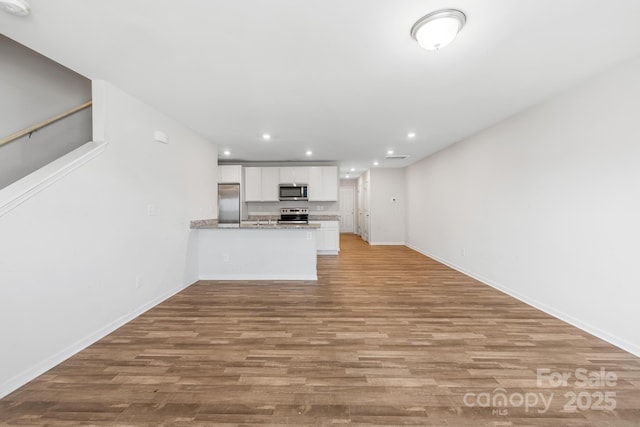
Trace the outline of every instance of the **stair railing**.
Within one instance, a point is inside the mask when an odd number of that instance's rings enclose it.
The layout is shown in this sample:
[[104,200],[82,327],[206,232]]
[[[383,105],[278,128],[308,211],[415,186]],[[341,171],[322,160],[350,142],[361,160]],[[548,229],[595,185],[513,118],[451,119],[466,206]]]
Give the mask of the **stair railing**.
[[4,138],[0,139],[0,146],[9,143],[34,132],[69,116],[92,106],[92,102],[91,100],[83,104],[73,108],[65,112],[52,117],[20,131],[10,135]]

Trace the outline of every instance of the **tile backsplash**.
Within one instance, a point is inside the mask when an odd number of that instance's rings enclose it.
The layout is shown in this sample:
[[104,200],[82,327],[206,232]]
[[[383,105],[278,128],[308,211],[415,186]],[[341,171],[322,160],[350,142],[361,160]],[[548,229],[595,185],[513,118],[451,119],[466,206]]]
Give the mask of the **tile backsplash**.
[[308,207],[310,211],[310,214],[335,215],[339,214],[339,202],[303,202],[286,201],[282,202],[247,202],[244,212],[248,215],[280,215],[280,208],[287,207]]

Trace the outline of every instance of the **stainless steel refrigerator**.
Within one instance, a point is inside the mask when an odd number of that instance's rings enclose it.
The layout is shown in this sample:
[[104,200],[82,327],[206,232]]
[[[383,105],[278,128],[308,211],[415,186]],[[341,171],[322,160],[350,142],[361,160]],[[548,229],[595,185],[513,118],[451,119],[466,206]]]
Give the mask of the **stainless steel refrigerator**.
[[240,224],[240,184],[218,184],[218,222],[222,224]]

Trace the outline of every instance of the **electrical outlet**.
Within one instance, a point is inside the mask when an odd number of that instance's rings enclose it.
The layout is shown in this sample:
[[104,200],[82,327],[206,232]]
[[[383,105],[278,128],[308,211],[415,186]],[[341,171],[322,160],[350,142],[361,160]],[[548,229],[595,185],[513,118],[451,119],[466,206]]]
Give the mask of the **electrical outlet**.
[[461,248],[461,256],[464,256],[462,257],[466,256],[466,250],[465,248]]
[[137,277],[136,275],[136,280],[135,285],[136,289],[142,288],[143,280],[142,276],[138,275]]
[[228,261],[229,263],[229,256],[228,254],[224,254],[223,257],[223,262],[227,263]]

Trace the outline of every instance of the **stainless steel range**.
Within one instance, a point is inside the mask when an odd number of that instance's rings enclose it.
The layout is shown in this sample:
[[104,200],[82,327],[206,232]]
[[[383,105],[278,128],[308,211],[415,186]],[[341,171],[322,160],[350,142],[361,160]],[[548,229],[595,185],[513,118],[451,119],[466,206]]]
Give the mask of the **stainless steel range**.
[[280,208],[280,218],[277,223],[286,224],[308,224],[309,210],[308,208]]

